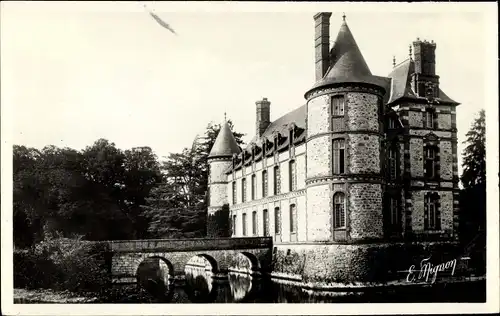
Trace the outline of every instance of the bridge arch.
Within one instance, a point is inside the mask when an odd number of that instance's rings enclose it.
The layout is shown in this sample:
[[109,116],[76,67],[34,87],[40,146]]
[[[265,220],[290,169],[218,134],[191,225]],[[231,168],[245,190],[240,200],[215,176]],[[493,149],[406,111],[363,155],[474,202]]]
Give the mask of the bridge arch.
[[243,273],[251,275],[257,274],[260,272],[261,266],[259,261],[257,257],[253,254],[249,252],[239,252],[231,261],[228,268],[229,271]]
[[142,287],[149,291],[157,292],[161,291],[166,292],[170,285],[170,281],[173,277],[174,272],[174,268],[171,262],[165,258],[160,256],[150,256],[145,258],[137,265],[136,276],[137,284]]

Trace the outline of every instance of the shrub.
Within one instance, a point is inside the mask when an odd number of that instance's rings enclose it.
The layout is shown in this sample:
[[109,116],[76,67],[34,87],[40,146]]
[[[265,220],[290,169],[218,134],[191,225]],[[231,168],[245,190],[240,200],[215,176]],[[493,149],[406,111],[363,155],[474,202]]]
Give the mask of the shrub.
[[29,250],[24,252],[18,252],[15,256],[14,275],[15,273],[15,287],[38,288],[50,288],[56,290],[68,290],[74,292],[95,292],[108,285],[110,281],[109,266],[107,260],[107,247],[105,243],[99,243],[84,241],[77,239],[70,239],[59,238],[42,241]]

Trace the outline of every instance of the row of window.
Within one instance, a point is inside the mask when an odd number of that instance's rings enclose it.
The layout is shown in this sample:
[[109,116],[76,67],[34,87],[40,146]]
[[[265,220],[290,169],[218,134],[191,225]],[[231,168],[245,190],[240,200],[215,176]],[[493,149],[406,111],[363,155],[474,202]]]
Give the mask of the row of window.
[[[440,219],[440,196],[436,193],[428,192],[424,198],[424,230],[438,230],[441,228]],[[341,192],[337,192],[333,197],[334,206],[333,210],[334,214],[333,223],[335,229],[344,229],[346,226],[346,215],[345,194]],[[390,197],[388,203],[389,216],[388,224],[392,230],[400,230],[402,227],[402,218],[399,203],[399,199],[394,197]],[[291,204],[289,209],[290,227],[290,231],[292,234],[297,232],[297,209],[295,204]],[[277,235],[281,234],[281,212],[278,206],[274,210],[275,229],[274,234]],[[263,212],[263,236],[269,236],[269,215],[266,208]],[[252,235],[258,235],[257,229],[258,225],[257,216],[257,211],[252,211]],[[247,213],[242,213],[242,235],[247,237]],[[237,215],[233,215],[233,230],[235,235],[237,235]]]
[[[342,95],[336,95],[331,98],[331,110],[332,116],[344,116],[345,110],[345,97]],[[427,109],[423,114],[423,127],[429,129],[433,129],[437,128],[437,121],[436,119],[437,113],[431,109]],[[388,121],[389,127],[388,125],[389,129],[394,129],[396,126],[396,121],[392,118]]]
[[[424,212],[424,230],[440,230],[440,213],[439,209],[440,205],[440,199],[438,193],[426,193],[424,203],[425,207]],[[334,195],[334,228],[337,229],[345,228],[346,224],[346,215],[345,196],[343,192],[339,192]],[[399,205],[399,198],[390,197],[388,202],[389,218],[388,224],[392,230],[399,230],[402,226],[402,218]]]
[[[293,191],[297,190],[297,175],[296,164],[295,160],[291,160],[288,165],[289,167],[289,191]],[[281,193],[281,177],[279,164],[273,168],[273,195],[277,195]],[[268,175],[267,170],[262,170],[262,196],[263,198],[268,196]],[[256,200],[257,185],[256,174],[252,174],[251,179],[251,185],[250,196],[251,200]],[[247,188],[246,177],[241,179],[241,199],[242,203],[247,202]],[[237,203],[237,196],[236,181],[232,181],[232,201],[233,205]]]
[[[297,209],[295,204],[291,204],[289,208],[290,228],[290,233],[293,234],[297,232]],[[281,211],[279,207],[274,208],[274,220],[275,224],[274,229],[274,235],[281,235],[281,227],[282,223],[281,218]],[[269,227],[269,217],[268,210],[264,208],[263,213],[263,236],[270,236]],[[258,226],[257,211],[252,211],[252,224],[251,228],[253,237],[258,234]],[[247,228],[247,214],[243,212],[242,217],[242,235],[246,237],[248,233]],[[233,215],[232,222],[233,232],[234,236],[238,234],[237,225],[237,215]]]

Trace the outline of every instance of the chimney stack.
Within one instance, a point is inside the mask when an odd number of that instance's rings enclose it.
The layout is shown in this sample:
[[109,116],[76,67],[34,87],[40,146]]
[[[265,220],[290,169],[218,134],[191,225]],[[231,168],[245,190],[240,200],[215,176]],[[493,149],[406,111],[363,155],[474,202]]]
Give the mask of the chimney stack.
[[268,98],[264,98],[261,100],[256,102],[256,135],[257,137],[261,137],[265,130],[266,130],[270,123],[270,102],[266,99]]
[[316,82],[323,78],[327,71],[329,66],[329,56],[330,22],[331,12],[321,12],[314,15],[315,25],[315,72]]
[[434,41],[430,42],[426,41],[427,40],[421,41],[418,37],[417,40],[413,42],[414,51],[415,73],[431,76],[436,76],[435,69],[435,55],[436,45]]
[[414,66],[414,73],[412,82],[413,90],[421,97],[439,97],[439,76],[436,75],[435,66],[436,61],[435,58],[436,43],[425,40],[421,41],[419,37],[417,40],[413,42]]

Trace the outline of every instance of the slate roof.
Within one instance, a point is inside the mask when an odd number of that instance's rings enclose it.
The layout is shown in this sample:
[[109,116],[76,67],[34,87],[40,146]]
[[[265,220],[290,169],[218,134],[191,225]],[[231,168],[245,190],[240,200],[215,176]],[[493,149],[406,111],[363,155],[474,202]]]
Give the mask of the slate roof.
[[[392,72],[387,76],[391,81],[390,87],[386,93],[386,103],[390,104],[402,98],[406,98],[419,100],[426,99],[423,97],[419,97],[413,90],[411,86],[411,77],[414,72],[414,62],[412,59],[408,58],[393,68]],[[439,103],[439,101],[458,105],[459,103],[449,98],[440,88],[436,99]]]
[[355,40],[346,22],[344,20],[330,53],[330,66],[324,77],[313,86],[313,89],[323,86],[338,83],[368,83],[378,85],[380,82],[375,75],[373,76]]
[[227,122],[225,122],[222,127],[216,139],[208,157],[210,158],[221,157],[231,157],[235,153],[237,154],[241,152],[241,150],[236,141],[232,132],[231,131],[229,126]]
[[[425,100],[425,98],[417,96],[411,87],[411,77],[414,72],[414,61],[409,58],[393,68],[390,74],[386,77],[373,75],[360,51],[358,46],[346,22],[343,22],[331,51],[332,60],[325,76],[315,84],[311,90],[326,85],[337,83],[368,83],[376,85],[385,89],[384,104],[390,104],[402,98],[412,98],[418,100]],[[245,150],[249,150],[253,144],[258,146],[262,146],[262,139],[266,138],[273,141],[272,136],[276,131],[286,137],[289,127],[293,124],[302,129],[306,130],[306,105],[302,105],[272,122],[269,125],[261,137],[254,136]],[[440,88],[437,100],[458,105],[459,103],[449,98]]]
[[293,122],[297,127],[304,129],[306,128],[306,106],[305,104],[301,106],[282,116],[269,124],[269,125],[264,132],[261,137],[254,136],[254,138],[248,143],[250,144],[254,143],[261,147],[262,144],[261,139],[264,137],[268,138],[272,138],[273,133],[278,132],[282,134],[286,134],[285,133]]

